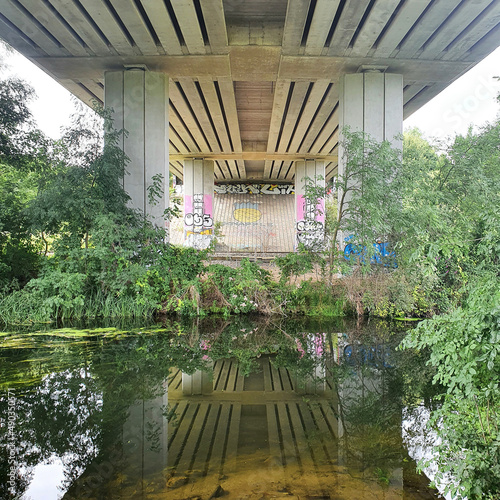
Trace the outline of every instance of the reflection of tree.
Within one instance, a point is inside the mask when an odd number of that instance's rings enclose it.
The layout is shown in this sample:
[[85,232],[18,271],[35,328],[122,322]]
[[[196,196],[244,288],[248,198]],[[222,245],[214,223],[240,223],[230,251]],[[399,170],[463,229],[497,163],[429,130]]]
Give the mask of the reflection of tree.
[[[130,417],[134,408],[145,412],[155,410],[159,416],[150,419],[143,430],[135,432],[133,425],[128,427],[130,445],[139,439],[147,452],[160,452],[162,445],[161,417],[175,418],[174,411],[159,400],[166,392],[165,384],[174,366],[188,374],[208,367],[207,355],[212,360],[236,356],[248,373],[253,369],[256,358],[263,354],[275,353],[276,364],[304,377],[320,366],[329,370],[328,386],[336,388],[338,378],[343,389],[330,403],[339,411],[339,418],[345,432],[342,438],[350,461],[369,468],[399,463],[401,408],[425,394],[429,374],[405,352],[391,351],[391,368],[370,366],[358,360],[355,364],[333,362],[336,338],[330,333],[345,328],[341,323],[314,323],[269,319],[255,322],[248,318],[204,321],[199,324],[167,324],[162,327],[118,338],[89,337],[78,342],[52,337],[42,339],[29,348],[1,350],[0,374],[6,387],[14,388],[18,401],[15,446],[23,476],[17,478],[16,493],[20,495],[27,489],[32,471],[37,464],[59,457],[63,460],[65,480],[62,489],[68,489],[68,498],[77,498],[83,486],[105,496],[125,463],[124,423],[134,421]],[[3,459],[0,465],[0,484],[7,485],[8,463]],[[402,381],[409,381],[420,393],[419,397],[412,396]],[[326,342],[320,356],[314,342],[319,338]],[[0,397],[0,409],[2,416],[6,413],[7,403],[4,397]],[[9,498],[3,485],[0,497]],[[5,433],[6,429],[2,427],[2,444],[6,442]],[[406,362],[410,368],[398,366],[399,361]],[[315,332],[331,332],[320,338]],[[303,353],[298,348],[297,340],[302,341]],[[5,457],[6,449],[2,446],[0,452]]]
[[[96,385],[89,372],[89,355],[80,343],[67,343],[55,342],[50,347],[37,347],[32,349],[2,350],[1,376],[5,387],[9,387],[14,391],[16,398],[16,421],[14,439],[16,450],[16,470],[26,470],[23,480],[16,486],[16,495],[20,495],[27,488],[34,466],[41,463],[48,463],[56,456],[63,458],[65,465],[65,483],[70,484],[93,458],[99,445],[100,433],[100,412],[101,400]],[[5,396],[0,397],[1,414],[5,415],[7,404]],[[3,468],[0,472],[0,483],[6,484],[5,478],[9,471]],[[2,441],[6,442],[4,435]]]
[[[107,455],[114,446],[130,406],[137,400],[153,399],[164,391],[161,383],[168,378],[170,367],[177,366],[186,371],[200,369],[203,363],[200,347],[191,347],[180,338],[175,338],[167,333],[136,335],[118,340],[97,340],[85,343],[52,339],[42,348],[2,350],[1,376],[4,386],[14,388],[17,400],[15,442],[17,462],[16,469],[26,471],[16,482],[16,496],[20,496],[28,486],[33,468],[38,464],[51,461],[57,456],[63,460],[65,480],[62,488],[67,489],[100,454]],[[7,461],[3,459],[0,468],[0,484],[6,485],[9,472]],[[3,417],[7,411],[6,396],[0,396],[0,410]],[[7,443],[5,426],[1,430],[2,444]],[[5,487],[0,498],[9,498]],[[7,448],[1,446],[2,456],[6,456]],[[151,433],[153,447],[155,434],[152,428]]]
[[17,392],[16,421],[14,439],[16,450],[16,467],[31,470],[37,464],[50,462],[54,456],[62,457],[64,462],[65,487],[73,482],[96,455],[99,446],[101,423],[100,416],[102,403],[94,382],[85,369],[77,369],[46,375],[41,382],[27,390]]
[[352,355],[342,357],[332,371],[333,383],[337,387],[338,413],[343,456],[346,462],[363,470],[368,469],[382,481],[387,481],[391,470],[402,467],[402,438],[401,429],[403,409],[413,404],[419,404],[424,399],[430,399],[432,374],[425,367],[425,358],[411,358],[407,353],[396,350],[397,342],[396,338],[388,342],[376,337],[368,338],[345,339],[341,347],[353,341],[353,347],[348,352]]

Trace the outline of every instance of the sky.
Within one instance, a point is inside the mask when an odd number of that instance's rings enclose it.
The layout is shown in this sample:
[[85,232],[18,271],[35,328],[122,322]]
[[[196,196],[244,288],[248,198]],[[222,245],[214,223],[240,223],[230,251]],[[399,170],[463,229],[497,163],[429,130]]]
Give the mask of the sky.
[[[493,77],[500,76],[500,47],[411,116],[404,123],[404,128],[418,127],[428,139],[445,140],[459,134],[465,134],[470,125],[477,127],[496,118],[500,110],[496,97],[500,92],[500,82]],[[3,54],[3,62],[8,65],[10,74],[15,74],[29,83],[35,90],[38,97],[31,105],[32,112],[40,128],[52,138],[60,138],[60,128],[69,124],[69,118],[74,109],[70,93],[24,57],[15,52],[11,54]]]
[[460,134],[465,134],[470,126],[478,127],[496,119],[500,111],[500,105],[496,98],[500,93],[500,83],[494,76],[500,77],[500,48],[498,48],[468,72],[454,82],[443,91],[404,121],[404,128],[418,127],[428,139],[436,138],[442,140]]

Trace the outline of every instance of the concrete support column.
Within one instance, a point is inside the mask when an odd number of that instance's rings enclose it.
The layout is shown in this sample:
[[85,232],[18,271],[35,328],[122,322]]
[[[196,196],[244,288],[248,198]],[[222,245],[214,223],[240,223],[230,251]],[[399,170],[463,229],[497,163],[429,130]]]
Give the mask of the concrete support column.
[[324,161],[310,160],[295,161],[295,188],[296,210],[296,248],[300,242],[309,248],[319,250],[324,241],[325,219],[325,204],[324,197],[306,197],[306,186],[317,187],[324,191],[325,185],[325,165]]
[[[169,154],[168,146],[169,142],[168,135],[169,124],[168,115],[168,78],[166,74],[147,71],[141,68],[131,68],[123,71],[109,71],[105,73],[105,106],[113,110],[114,127],[118,130],[124,129],[127,133],[122,139],[121,147],[129,159],[124,180],[124,188],[131,198],[130,206],[143,212],[158,226],[165,226],[163,214],[168,205]],[[154,205],[148,201],[148,188],[153,182],[153,177],[160,179],[163,195]]]
[[[345,127],[349,127],[351,132],[364,132],[377,142],[388,141],[397,149],[402,150],[403,112],[403,75],[385,73],[378,71],[366,71],[360,73],[343,75],[340,79],[339,100],[339,123],[340,131],[338,177],[346,175],[342,132]],[[350,196],[348,192],[345,200],[348,204]]]
[[[363,131],[379,142],[386,140],[390,141],[397,148],[402,149],[402,142],[398,135],[402,134],[403,126],[403,75],[378,72],[365,72],[361,73],[343,75],[340,79],[339,108],[339,120],[340,132],[346,126],[350,127],[352,131]],[[341,155],[339,156],[339,170],[340,166]]]
[[214,164],[213,160],[194,159],[184,160],[184,237],[185,245],[199,249],[207,249],[212,240],[214,227],[213,216],[214,174]]

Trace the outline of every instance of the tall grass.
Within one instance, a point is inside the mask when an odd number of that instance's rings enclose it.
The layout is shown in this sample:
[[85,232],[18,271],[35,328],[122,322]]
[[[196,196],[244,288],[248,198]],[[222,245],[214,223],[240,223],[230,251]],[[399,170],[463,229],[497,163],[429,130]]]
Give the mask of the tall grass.
[[338,287],[333,287],[322,282],[304,281],[298,288],[294,288],[292,292],[291,308],[294,313],[309,316],[340,317],[346,315],[347,302],[342,289]]
[[35,323],[44,323],[51,322],[52,319],[49,312],[39,304],[27,290],[20,290],[6,295],[0,296],[0,321],[5,324],[16,324],[25,325]]
[[22,290],[0,297],[0,323],[8,325],[24,325],[53,322],[57,320],[85,320],[103,318],[151,318],[157,310],[153,305],[139,303],[129,296],[116,297],[99,292],[87,297],[80,303],[74,301],[70,304],[55,305],[53,300],[45,300],[25,290]]

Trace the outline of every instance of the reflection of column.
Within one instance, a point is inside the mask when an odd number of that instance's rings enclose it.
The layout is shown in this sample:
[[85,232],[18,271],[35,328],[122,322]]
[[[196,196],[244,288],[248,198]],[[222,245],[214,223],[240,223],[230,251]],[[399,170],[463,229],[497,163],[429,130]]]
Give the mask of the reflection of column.
[[[168,78],[166,74],[147,71],[142,68],[131,68],[124,71],[109,71],[105,73],[105,106],[111,109],[115,128],[126,132],[122,139],[121,147],[130,160],[126,167],[127,172],[124,178],[124,189],[131,198],[130,206],[150,216],[156,225],[164,226],[163,212],[168,206],[168,178],[169,174],[168,145]],[[156,205],[149,204],[147,188],[152,185],[154,176],[159,179],[163,195]]]
[[[325,168],[324,161],[309,160],[295,161],[295,188],[296,210],[296,248],[300,242],[309,248],[317,248],[323,244],[324,238],[325,209],[324,196],[325,180]],[[306,196],[306,186],[320,189],[316,196]]]
[[[198,370],[192,374],[182,373],[182,391],[184,395],[196,395],[209,394],[213,392],[213,370],[209,368],[209,371]],[[211,362],[211,368],[214,366]]]
[[326,379],[326,372],[325,361],[326,363],[325,350],[326,343],[324,333],[303,333],[302,338],[305,345],[302,345],[302,342],[297,340],[299,346],[310,354],[316,362],[311,372],[303,377],[299,381],[296,377],[295,384],[295,392],[299,394],[312,394],[321,395],[325,393],[327,388]]
[[123,473],[127,475],[128,471],[143,478],[148,475],[161,472],[168,465],[168,423],[166,415],[168,403],[168,386],[166,380],[160,387],[161,394],[154,399],[140,400],[129,408],[129,414],[123,426],[123,457],[125,461]]
[[210,160],[194,159],[184,160],[184,235],[185,245],[200,249],[207,249],[212,240],[214,227],[213,214],[214,172],[214,162]]
[[325,373],[324,366],[318,365],[314,367],[312,372],[301,381],[297,381],[296,386],[296,394],[310,394],[321,395],[325,393],[326,388]]
[[358,343],[347,343],[339,333],[337,360],[338,364],[346,364],[349,368],[345,377],[338,381],[337,391],[338,397],[337,412],[339,416],[338,425],[339,448],[338,455],[338,465],[360,467],[367,484],[375,479],[382,485],[390,486],[395,498],[401,498],[403,491],[403,470],[402,465],[403,457],[395,452],[402,448],[401,437],[401,414],[390,399],[395,397],[387,380],[390,375],[386,347],[382,345],[366,345]]

